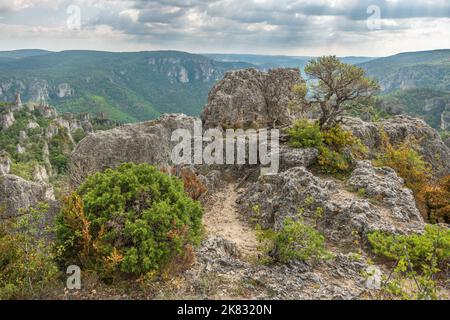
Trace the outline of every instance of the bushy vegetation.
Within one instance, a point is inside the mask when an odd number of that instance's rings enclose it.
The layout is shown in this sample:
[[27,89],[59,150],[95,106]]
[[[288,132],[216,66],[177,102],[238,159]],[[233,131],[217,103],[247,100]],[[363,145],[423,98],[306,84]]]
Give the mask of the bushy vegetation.
[[195,200],[199,200],[207,191],[207,189],[203,183],[199,179],[196,173],[189,169],[185,168],[178,169],[174,167],[169,168],[161,168],[161,171],[179,177],[183,182],[184,189],[188,196]]
[[257,225],[257,237],[260,244],[260,250],[264,255],[261,260],[265,263],[274,262],[289,263],[296,260],[313,263],[331,257],[330,253],[325,249],[325,238],[314,228],[308,225],[301,219],[296,221],[288,217],[285,221],[282,229],[278,231],[268,230],[263,230]]
[[295,148],[302,148],[317,147],[322,145],[324,141],[323,135],[319,125],[317,122],[312,122],[307,119],[300,119],[295,121],[291,129],[287,129],[287,132],[290,137],[289,146]]
[[431,167],[413,147],[415,143],[410,141],[401,143],[398,147],[393,147],[389,141],[389,140],[384,132],[382,132],[383,148],[374,163],[376,166],[386,166],[394,169],[400,177],[402,177],[405,181],[406,186],[412,190],[417,195],[429,181],[431,177],[430,173]]
[[354,158],[362,157],[366,152],[365,146],[349,131],[344,130],[338,125],[325,130],[321,130],[318,122],[312,122],[306,119],[300,119],[295,122],[292,128],[287,130],[290,137],[289,145],[294,148],[309,147],[317,147],[320,153],[318,160],[321,170],[326,173],[335,174],[345,174],[351,170]]
[[[449,269],[450,255],[450,229],[438,226],[427,225],[424,234],[402,235],[392,235],[377,231],[368,235],[368,239],[375,254],[388,259],[394,262],[393,268],[390,275],[385,279],[384,283],[386,292],[391,295],[403,299],[436,299],[438,295],[436,283],[441,273],[448,273]],[[445,281],[445,274],[443,276]]]
[[13,162],[11,168],[10,173],[17,176],[21,177],[26,180],[30,180],[29,181],[33,180],[33,174],[35,167],[38,163],[37,161],[31,161],[27,162]]
[[431,172],[431,165],[423,159],[421,155],[414,149],[414,142],[404,142],[397,147],[393,147],[384,133],[382,133],[384,148],[373,163],[378,166],[387,166],[393,168],[399,176],[403,178],[406,186],[413,191],[418,209],[420,210],[425,220],[432,223],[445,222],[450,222],[450,178],[447,176],[436,182],[433,178]]
[[124,164],[115,170],[107,170],[89,177],[86,182],[79,187],[77,191],[67,198],[60,214],[57,219],[57,237],[62,259],[60,263],[81,265],[87,268],[92,268],[113,273],[118,271],[129,274],[144,274],[161,270],[172,261],[186,254],[191,246],[198,244],[201,234],[202,209],[200,204],[186,195],[181,180],[161,172],[149,165]]
[[450,176],[446,176],[436,183],[426,185],[420,192],[418,196],[420,208],[425,215],[428,220],[433,223],[450,223]]
[[8,221],[3,221],[0,225],[0,299],[30,299],[41,297],[50,287],[54,285],[58,274],[58,268],[54,261],[54,257],[51,243],[47,240],[48,236],[47,232],[41,228],[43,216],[48,208],[42,205],[40,208],[31,210],[29,213],[20,215],[18,218]]
[[76,144],[77,142],[77,145],[80,141],[86,137],[86,134],[84,130],[82,129],[76,129],[72,134],[72,136]]

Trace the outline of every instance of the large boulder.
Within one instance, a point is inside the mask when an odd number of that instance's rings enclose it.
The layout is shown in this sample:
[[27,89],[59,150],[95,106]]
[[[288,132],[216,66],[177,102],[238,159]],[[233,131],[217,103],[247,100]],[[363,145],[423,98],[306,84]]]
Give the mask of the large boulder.
[[148,163],[157,166],[167,166],[171,164],[170,162],[172,149],[178,142],[171,142],[171,137],[174,130],[179,129],[185,129],[192,130],[195,118],[184,115],[176,114],[164,115],[155,120],[141,123],[126,125],[106,131],[100,131],[89,135],[78,144],[71,156],[72,163],[71,168],[71,185],[76,186],[83,182],[88,175],[96,172],[100,172],[108,168],[115,168],[126,162],[143,163]]
[[259,128],[289,125],[297,114],[289,108],[290,102],[295,101],[295,96],[292,90],[295,85],[305,83],[301,77],[299,69],[287,69],[273,69],[265,72],[254,69],[247,69],[228,72],[220,82],[213,88],[209,94],[208,102],[201,115],[203,123],[206,128],[220,127],[225,128]]
[[53,188],[47,184],[33,182],[25,180],[17,176],[8,174],[6,175],[0,176],[0,194],[1,220],[13,217],[27,212],[31,208],[37,207],[42,203],[49,203],[52,207],[56,205]]
[[378,122],[365,122],[358,118],[344,118],[344,124],[345,128],[350,129],[368,148],[373,157],[382,150],[383,142],[383,131],[392,145],[397,146],[404,142],[416,145],[418,152],[422,155],[423,159],[432,165],[435,176],[439,177],[450,174],[450,149],[442,140],[438,132],[420,119],[402,115]]
[[[296,217],[300,210],[312,199],[318,203],[324,204],[329,201],[332,190],[337,186],[331,181],[323,180],[315,176],[304,167],[295,167],[286,171],[273,175],[265,175],[260,177],[257,182],[249,186],[243,194],[239,197],[237,201],[242,212],[249,217],[258,217],[260,225],[264,228],[269,228],[280,229],[283,225],[286,218],[291,217]],[[311,215],[314,210],[303,213],[307,216]]]
[[[300,215],[310,223],[315,223],[328,239],[340,244],[351,244],[354,239],[355,232],[363,238],[370,232],[380,230],[395,233],[418,233],[424,230],[424,221],[416,207],[412,192],[404,186],[403,181],[391,168],[374,168],[369,161],[358,162],[348,184],[331,179],[322,178],[314,175],[304,167],[296,167],[275,175],[262,176],[257,182],[249,186],[237,200],[240,210],[249,217],[257,218],[262,227],[280,229],[287,217],[297,219]],[[366,196],[362,197],[356,193],[357,189],[364,190]],[[354,193],[346,190],[353,189]]]

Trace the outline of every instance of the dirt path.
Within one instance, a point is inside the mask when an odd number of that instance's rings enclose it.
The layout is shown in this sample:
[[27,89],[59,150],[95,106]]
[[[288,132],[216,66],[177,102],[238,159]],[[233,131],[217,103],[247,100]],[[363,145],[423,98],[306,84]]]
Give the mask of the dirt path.
[[236,209],[236,200],[238,196],[234,184],[229,184],[228,186],[215,194],[206,207],[204,218],[204,224],[208,235],[217,235],[229,240],[235,242],[244,259],[256,255],[257,243],[255,231],[243,218]]

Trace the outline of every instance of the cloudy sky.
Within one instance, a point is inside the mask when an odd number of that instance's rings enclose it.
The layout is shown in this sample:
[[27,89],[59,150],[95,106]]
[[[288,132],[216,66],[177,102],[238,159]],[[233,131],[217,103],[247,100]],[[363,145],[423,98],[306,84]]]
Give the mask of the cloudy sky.
[[319,55],[323,54],[381,56],[407,51],[427,50],[441,48],[450,48],[450,0],[226,0],[0,0],[0,50],[39,48],[51,50],[82,49],[125,51],[173,49],[199,53],[239,53],[301,55]]

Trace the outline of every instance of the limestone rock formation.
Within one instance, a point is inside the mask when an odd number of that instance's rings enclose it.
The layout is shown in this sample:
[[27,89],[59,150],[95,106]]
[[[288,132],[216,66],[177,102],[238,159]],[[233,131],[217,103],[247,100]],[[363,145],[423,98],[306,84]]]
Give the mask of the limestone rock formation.
[[15,118],[13,112],[9,111],[7,111],[3,113],[1,117],[1,128],[2,130],[6,130],[10,128],[14,123],[15,122]]
[[5,152],[0,152],[0,176],[4,175],[9,174],[11,165],[11,161],[9,155]]
[[298,167],[308,167],[316,163],[319,155],[319,151],[314,148],[304,149],[290,148],[285,145],[281,145],[279,155],[280,167],[280,171],[285,171],[291,168]]
[[57,86],[57,96],[60,98],[68,97],[73,95],[73,90],[68,83],[62,83]]
[[80,183],[90,174],[101,171],[108,168],[114,168],[125,162],[144,163],[149,163],[156,166],[160,165],[162,166],[169,165],[171,156],[172,148],[179,142],[171,142],[171,135],[175,129],[185,129],[192,130],[195,118],[189,117],[185,115],[175,114],[166,114],[155,120],[142,123],[125,125],[108,131],[101,131],[91,134],[81,141],[72,153],[71,158],[72,162],[71,171],[71,182],[76,185]]
[[28,123],[26,128],[30,130],[35,129],[40,127],[39,124],[34,121],[30,119]]
[[55,199],[52,187],[48,185],[34,182],[27,181],[17,176],[7,174],[0,177],[0,205],[3,209],[1,217],[3,219],[13,217],[25,212],[29,209],[37,206],[42,203],[47,203],[54,204]]
[[33,171],[33,180],[36,182],[47,184],[49,183],[49,177],[46,169],[45,166],[41,165],[36,165]]
[[412,191],[405,187],[403,179],[397,176],[396,172],[392,169],[387,167],[379,168],[373,166],[370,161],[359,161],[349,180],[349,184],[355,190],[359,190],[363,189],[367,197],[379,201],[389,208],[393,216],[397,222],[408,224],[416,223],[421,224],[423,220],[415,205],[415,201]]
[[25,142],[28,138],[28,136],[26,132],[27,131],[21,130],[19,133],[19,140],[21,143]]
[[368,148],[373,157],[381,150],[383,142],[382,137],[382,132],[384,131],[392,145],[397,146],[403,142],[409,142],[418,146],[418,151],[426,161],[433,166],[433,173],[437,176],[441,176],[450,174],[450,150],[442,140],[438,132],[432,128],[420,119],[402,115],[378,122],[365,122],[358,118],[345,118],[344,123],[346,128],[351,130]]
[[[351,243],[354,230],[363,237],[369,232],[379,230],[401,233],[422,232],[424,227],[424,222],[417,208],[411,191],[403,186],[403,180],[390,168],[375,168],[366,160],[358,163],[347,186],[335,180],[317,177],[303,167],[295,167],[277,175],[263,176],[255,183],[249,186],[237,201],[242,212],[250,217],[257,217],[264,228],[281,228],[286,218],[298,219],[299,215],[310,221],[318,220],[318,225],[328,239],[342,244]],[[345,189],[350,188],[367,190],[367,198],[363,199]],[[318,209],[324,213],[321,217],[317,216]],[[378,200],[375,204],[371,199]]]
[[228,72],[224,77],[211,91],[209,95],[208,102],[201,115],[202,120],[206,128],[220,127],[225,128],[256,128],[289,125],[295,116],[295,113],[289,107],[290,102],[294,101],[295,97],[292,91],[293,86],[304,82],[300,75],[299,69],[275,69],[264,72],[253,69],[247,69]]
[[23,107],[23,105],[21,99],[20,93],[17,93],[15,97],[15,101],[11,108],[12,111],[18,111],[22,109]]
[[55,119],[58,115],[58,112],[52,107],[46,104],[42,103],[41,104],[34,108],[39,111],[37,112],[41,113],[39,114],[45,118],[51,119]]

